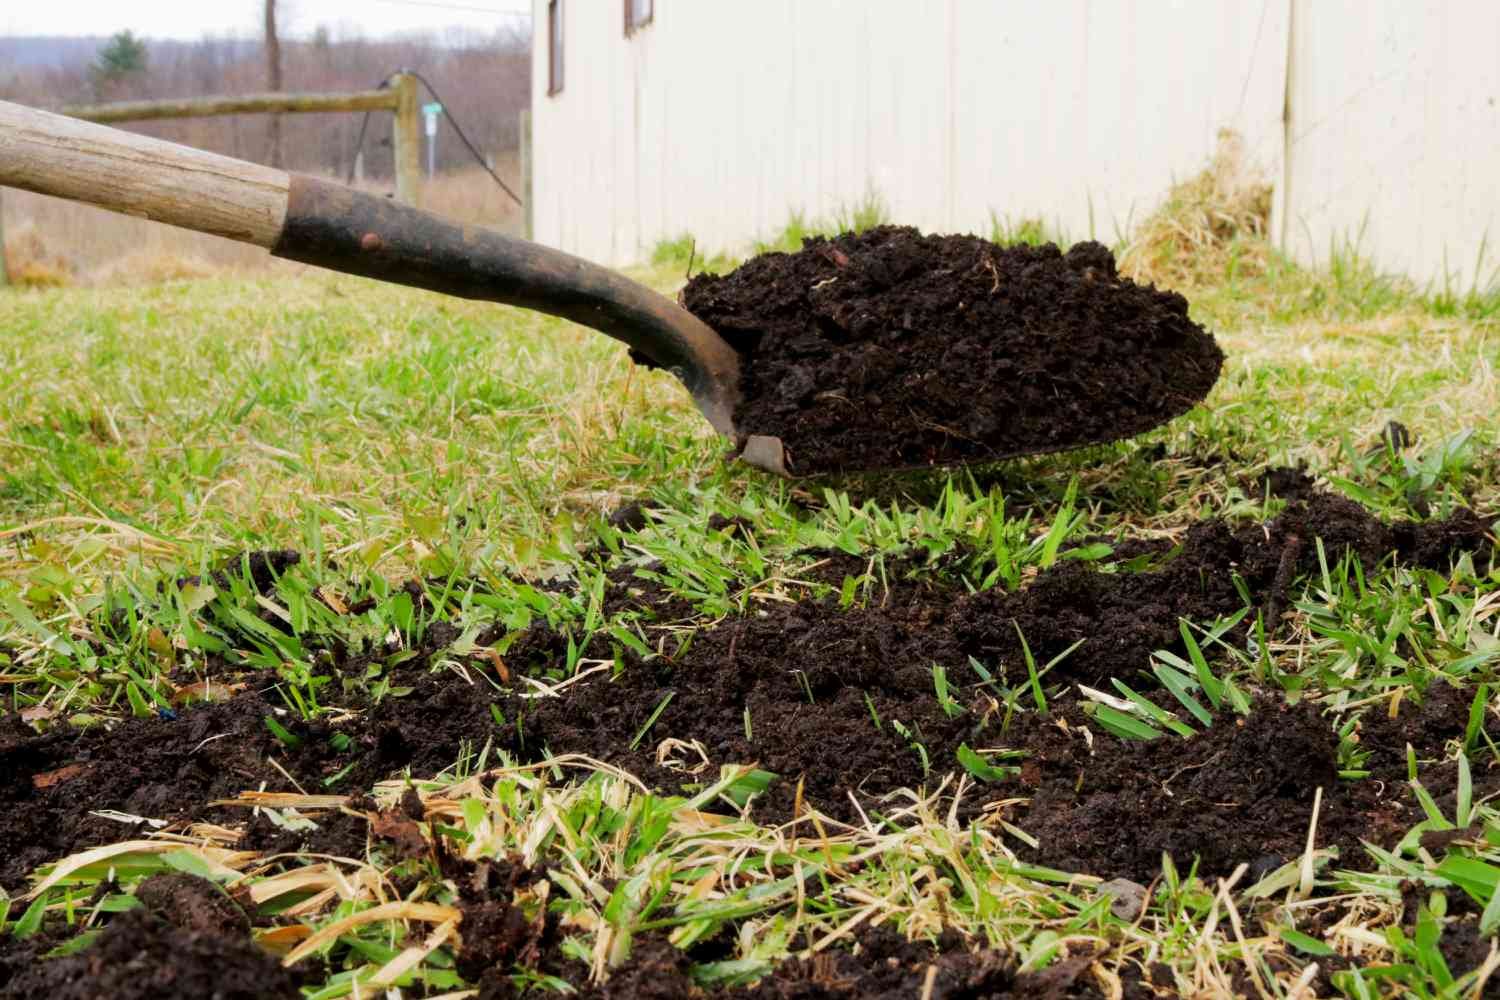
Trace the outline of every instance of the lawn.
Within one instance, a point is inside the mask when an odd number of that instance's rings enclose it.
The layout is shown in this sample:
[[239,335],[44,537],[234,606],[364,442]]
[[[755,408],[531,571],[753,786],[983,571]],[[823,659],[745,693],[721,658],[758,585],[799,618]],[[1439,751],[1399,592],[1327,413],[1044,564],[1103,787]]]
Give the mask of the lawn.
[[[281,996],[488,996],[571,988],[618,996],[736,989],[768,996],[1212,995],[1491,996],[1500,901],[1496,670],[1500,640],[1496,297],[1414,292],[1345,256],[1316,269],[1232,263],[1184,291],[1229,358],[1209,400],[1168,427],[1123,444],[969,470],[784,483],[732,463],[675,381],[631,366],[621,346],[557,320],[319,273],[0,293],[0,691],[4,691],[0,996],[46,953],[77,964],[111,943]],[[638,277],[670,292],[686,262],[669,253]],[[138,916],[168,897],[193,933]],[[232,900],[234,933],[204,927]]]

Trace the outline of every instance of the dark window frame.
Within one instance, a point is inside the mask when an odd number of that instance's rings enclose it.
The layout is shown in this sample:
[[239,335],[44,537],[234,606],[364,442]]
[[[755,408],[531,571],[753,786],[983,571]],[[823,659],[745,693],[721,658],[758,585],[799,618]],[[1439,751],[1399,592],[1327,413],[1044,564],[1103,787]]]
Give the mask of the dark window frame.
[[548,0],[547,8],[548,52],[548,95],[553,96],[562,92],[565,80],[564,73],[563,0]]
[[636,14],[636,5],[640,0],[623,0],[624,28],[624,35],[628,37],[650,25],[654,20],[655,0],[646,0],[647,9],[644,16],[637,21]]

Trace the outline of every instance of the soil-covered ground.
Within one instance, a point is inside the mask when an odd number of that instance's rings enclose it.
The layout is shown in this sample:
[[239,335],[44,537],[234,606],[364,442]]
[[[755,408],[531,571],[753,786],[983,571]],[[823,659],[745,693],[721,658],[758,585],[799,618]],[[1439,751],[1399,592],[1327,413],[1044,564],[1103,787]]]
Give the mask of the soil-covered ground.
[[[71,852],[141,833],[100,810],[178,821],[201,820],[244,826],[243,847],[270,852],[305,850],[360,857],[374,834],[374,803],[358,799],[311,831],[293,832],[210,801],[260,787],[355,793],[398,773],[431,774],[490,739],[522,760],[576,752],[621,766],[666,792],[698,779],[695,764],[753,763],[780,776],[751,810],[764,822],[793,819],[799,779],[806,803],[841,821],[880,813],[889,790],[926,785],[959,768],[958,747],[1008,747],[1025,753],[1009,777],[972,786],[959,812],[985,822],[987,803],[1013,799],[1004,817],[1038,841],[1009,843],[1021,859],[1069,871],[1150,883],[1165,852],[1207,876],[1226,875],[1242,862],[1264,872],[1300,854],[1318,789],[1323,790],[1317,844],[1339,848],[1341,866],[1365,865],[1361,839],[1389,847],[1421,817],[1405,783],[1407,744],[1433,762],[1467,723],[1468,700],[1440,686],[1360,722],[1370,780],[1340,779],[1339,740],[1315,703],[1286,704],[1280,693],[1256,692],[1248,715],[1222,714],[1196,737],[1144,743],[1119,739],[1090,724],[1072,685],[1105,686],[1113,676],[1150,691],[1150,651],[1181,648],[1178,619],[1208,622],[1245,605],[1233,572],[1274,635],[1297,579],[1317,569],[1316,538],[1333,560],[1350,551],[1370,569],[1383,560],[1441,569],[1466,551],[1483,566],[1492,557],[1488,524],[1467,509],[1435,522],[1387,524],[1289,469],[1261,482],[1287,501],[1281,513],[1265,524],[1199,523],[1173,548],[1145,546],[1147,568],[1064,560],[1013,591],[967,593],[927,576],[897,577],[881,601],[845,610],[830,602],[771,602],[698,631],[684,648],[668,640],[660,657],[623,653],[624,670],[593,675],[543,699],[516,679],[498,690],[451,670],[430,673],[428,662],[458,636],[452,626],[436,624],[398,678],[410,692],[374,701],[350,694],[351,721],[308,724],[285,712],[268,685],[162,717],[38,734],[16,715],[0,720],[0,885],[14,894],[34,867]],[[37,965],[37,942],[8,941],[0,958],[0,996],[187,996],[210,969],[229,997],[294,995],[295,984],[248,944],[248,926],[232,902],[163,882],[77,954]],[[871,933],[860,951],[786,965],[741,997],[846,997],[920,994],[931,976],[936,996],[1101,996],[1084,963],[1055,965],[1040,979],[1020,975],[1011,956],[967,949],[939,955]],[[509,996],[510,979],[486,970],[531,957],[584,984],[556,952],[556,933],[543,926],[510,926],[514,913],[491,903],[538,873],[506,869],[467,879],[466,921],[506,945],[494,954],[461,956],[461,969],[491,996]],[[687,996],[686,956],[648,937],[599,996]],[[691,607],[627,570],[614,573],[606,604],[681,618]],[[1048,673],[1049,713],[1007,713],[1005,691],[1026,685],[1022,636],[1039,664],[1084,641]],[[506,658],[513,674],[560,657],[568,638],[540,627],[510,637]],[[354,677],[378,651],[335,649],[334,668]],[[1452,767],[1424,770],[1424,784],[1444,802],[1457,779]],[[864,561],[831,559],[819,571],[834,585]],[[944,667],[954,698],[946,707],[935,696],[934,664]],[[657,749],[668,737],[698,748],[664,760]],[[63,985],[76,979],[109,985],[108,994]],[[290,742],[265,723],[269,715],[294,736]],[[989,666],[989,683],[972,670],[971,658]],[[1225,641],[1247,642],[1243,624]]]
[[[1064,959],[1037,973],[1019,972],[1017,957],[994,949],[969,950],[960,939],[938,942],[942,947],[908,941],[889,930],[879,928],[858,933],[854,948],[827,951],[809,960],[795,959],[782,964],[753,986],[705,990],[690,977],[691,956],[657,936],[637,940],[630,959],[602,985],[588,984],[577,969],[562,965],[556,970],[576,986],[578,996],[592,1000],[709,1000],[891,1000],[921,996],[955,1000],[1007,1000],[1023,998],[1082,1000],[1109,996],[1089,971],[1093,956],[1086,953]],[[481,999],[496,1000],[517,996],[509,983],[493,977],[482,982]],[[1134,976],[1126,997],[1149,997]]]
[[1055,245],[1002,247],[973,236],[925,236],[910,228],[883,226],[858,234],[810,238],[800,252],[758,255],[727,275],[698,275],[682,291],[683,304],[744,354],[743,398],[734,416],[740,432],[780,436],[787,449],[788,468],[799,473],[945,465],[1060,450],[1132,436],[1186,412],[1206,395],[1218,377],[1224,356],[1212,337],[1191,320],[1183,297],[1118,277],[1111,252],[1095,242],[1076,243],[1065,255]]
[[135,888],[139,906],[111,918],[88,945],[72,955],[37,962],[37,946],[11,938],[0,943],[0,996],[8,1000],[157,1000],[168,997],[232,1000],[294,1000],[301,996],[301,977],[250,940],[250,920],[234,901],[213,883],[187,875],[153,875]]

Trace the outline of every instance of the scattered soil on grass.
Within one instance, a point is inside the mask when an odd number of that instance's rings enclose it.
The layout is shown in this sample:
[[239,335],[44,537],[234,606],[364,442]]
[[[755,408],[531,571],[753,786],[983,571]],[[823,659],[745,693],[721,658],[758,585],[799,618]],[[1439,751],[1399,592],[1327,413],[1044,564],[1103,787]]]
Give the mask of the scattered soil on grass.
[[56,1000],[155,1000],[162,997],[213,997],[217,1000],[294,1000],[301,995],[299,977],[252,942],[242,913],[238,921],[217,900],[232,905],[215,886],[194,888],[183,882],[183,875],[169,884],[157,883],[139,907],[114,916],[91,944],[71,956],[35,961],[16,973],[0,990],[0,999],[19,1000],[46,997]]
[[558,915],[539,903],[533,903],[531,915],[517,901],[517,893],[548,877],[544,866],[526,866],[513,858],[475,863],[447,861],[446,875],[453,879],[459,894],[458,907],[463,915],[461,923],[462,946],[456,958],[456,970],[471,982],[483,982],[488,974],[491,992],[502,982],[509,988],[508,971],[517,964],[530,968],[559,962],[558,947],[563,939],[558,927]]
[[[857,932],[855,948],[827,950],[811,958],[785,961],[752,986],[708,989],[696,985],[690,973],[694,958],[657,935],[643,935],[633,943],[631,957],[602,984],[590,984],[586,967],[571,961],[554,971],[573,984],[579,997],[591,1000],[638,998],[645,1000],[867,1000],[929,996],[938,1000],[998,1000],[1021,997],[1066,1000],[1107,996],[1089,970],[1093,957],[1088,952],[1065,957],[1039,973],[1020,973],[1016,958],[999,950],[969,950],[954,934],[934,945],[909,941],[888,929],[882,928]],[[506,1000],[517,996],[507,977],[491,976],[481,985],[480,1000]],[[1127,991],[1126,997],[1151,996],[1148,992]]]
[[[1027,746],[1036,734],[1003,733],[996,688],[981,685],[968,657],[978,658],[1006,689],[1027,682],[1020,635],[1042,665],[1081,639],[1085,642],[1051,671],[1045,681],[1102,685],[1113,675],[1142,686],[1155,686],[1147,670],[1153,649],[1181,650],[1179,618],[1207,622],[1244,606],[1230,573],[1237,572],[1273,630],[1295,578],[1317,568],[1315,538],[1322,537],[1331,559],[1349,548],[1371,569],[1391,552],[1402,562],[1444,567],[1455,552],[1488,550],[1487,525],[1469,510],[1437,523],[1385,525],[1351,501],[1306,487],[1297,476],[1278,477],[1301,495],[1271,522],[1238,527],[1218,520],[1197,525],[1158,570],[1107,573],[1087,563],[1063,562],[1013,593],[997,589],[962,597],[929,586],[898,585],[876,606],[837,611],[825,603],[772,603],[694,634],[688,647],[645,662],[630,659],[618,677],[603,673],[570,686],[561,698],[507,697],[504,745],[517,754],[577,752],[618,764],[657,787],[675,789],[726,762],[754,763],[781,776],[758,804],[756,816],[768,822],[791,819],[797,780],[803,780],[805,798],[836,818],[852,821],[886,791],[920,785],[955,768],[958,746]],[[1273,781],[1258,797],[1274,804],[1289,796],[1310,806],[1313,784],[1281,787],[1273,774],[1237,775],[1251,786]],[[1138,855],[1098,856],[1096,874],[1125,874],[1156,863],[1159,845]],[[1243,843],[1207,829],[1178,841],[1255,848],[1251,861],[1274,850],[1256,840],[1266,832],[1246,827]],[[1210,743],[1171,744],[1190,756],[1164,759],[1162,775],[1221,751]],[[860,559],[831,559],[825,582],[864,569]],[[934,665],[942,665],[953,700],[946,711],[937,701]],[[1130,761],[1152,752],[1110,741],[1104,744]],[[657,751],[668,737],[702,748],[682,747],[663,757]],[[549,635],[528,635],[528,650],[542,649]],[[1321,757],[1329,774],[1336,770],[1331,745]],[[1104,822],[1079,836],[1104,835],[1111,827]],[[1326,721],[1308,723],[1332,738]],[[1243,642],[1247,625],[1227,638]],[[1280,817],[1267,822],[1296,831]]]
[[[614,679],[603,675],[574,684],[563,697],[534,699],[518,692],[503,704],[507,723],[501,738],[512,751],[534,757],[540,749],[597,754],[661,788],[717,776],[717,763],[752,762],[787,779],[772,785],[757,815],[771,821],[791,819],[796,779],[805,775],[805,798],[841,818],[854,818],[850,794],[873,795],[924,781],[919,752],[894,728],[898,723],[921,736],[936,768],[947,769],[953,748],[968,737],[977,716],[948,717],[934,698],[932,663],[953,661],[958,651],[943,635],[941,603],[916,603],[834,612],[825,606],[781,603],[697,633],[685,653],[633,664]],[[698,743],[704,757],[689,748],[660,759],[656,750],[666,737]]]
[[1008,817],[1040,842],[1036,849],[1014,844],[1017,854],[1050,867],[1148,883],[1158,874],[1164,851],[1185,871],[1195,858],[1204,877],[1228,876],[1239,863],[1251,864],[1255,879],[1302,853],[1317,788],[1323,789],[1316,845],[1339,848],[1340,866],[1366,867],[1361,838],[1389,847],[1419,816],[1400,785],[1339,779],[1336,735],[1315,706],[1306,703],[1290,706],[1267,698],[1256,703],[1247,717],[1221,716],[1196,737],[1137,743],[1094,734],[1091,744],[1075,726],[1068,731],[1044,718],[1030,717],[1014,744],[1030,749],[1018,782],[1031,801]]
[[[1475,692],[1436,681],[1420,697],[1409,694],[1398,703],[1394,717],[1386,700],[1367,707],[1360,718],[1358,732],[1360,748],[1370,751],[1366,766],[1377,780],[1402,782],[1408,779],[1407,745],[1412,746],[1418,761],[1418,778],[1432,790],[1431,781],[1438,777],[1441,793],[1441,775],[1456,770],[1451,764],[1445,765],[1451,745],[1463,741]],[[1471,755],[1476,792],[1481,788],[1490,769],[1490,753],[1483,749],[1479,754]],[[1486,713],[1485,728],[1495,737],[1493,720]]]
[[1064,255],[1055,245],[1001,247],[974,236],[924,236],[912,228],[884,226],[856,234],[808,239],[797,254],[771,253],[754,258],[726,276],[698,275],[682,291],[683,305],[715,329],[746,358],[736,424],[743,433],[777,435],[786,444],[790,469],[802,473],[947,465],[1059,450],[1133,436],[1184,413],[1206,395],[1218,377],[1224,356],[1212,337],[1190,319],[1184,298],[1118,277],[1111,251],[1094,242],[1076,244]]
[[[1438,942],[1438,947],[1451,973],[1456,977],[1472,971],[1484,964],[1497,942],[1496,935],[1485,935],[1480,932],[1478,914],[1472,914],[1447,923]],[[1500,997],[1500,978],[1492,973],[1479,996],[1488,1000]]]
[[[836,818],[856,823],[888,791],[927,784],[955,768],[959,745],[1020,747],[1030,751],[1017,778],[973,791],[960,814],[972,817],[990,799],[1028,797],[1031,804],[1006,817],[1040,840],[1040,849],[1013,842],[1018,855],[1052,867],[1148,882],[1166,850],[1186,867],[1197,856],[1204,875],[1227,875],[1240,861],[1277,865],[1300,852],[1317,787],[1324,788],[1319,844],[1338,844],[1345,864],[1361,864],[1360,837],[1388,844],[1413,822],[1403,785],[1338,780],[1337,737],[1315,707],[1262,703],[1246,718],[1223,717],[1195,739],[1129,743],[1095,730],[1091,744],[1079,728],[1090,723],[1074,706],[1064,709],[1067,731],[1053,718],[1028,716],[1006,733],[998,710],[956,669],[949,674],[962,701],[952,717],[936,703],[931,662],[952,662],[954,648],[925,606],[857,610],[820,618],[795,604],[701,634],[676,664],[657,661],[628,670],[613,681],[577,684],[564,698],[538,700],[525,709],[526,740],[559,751],[586,753],[618,764],[655,786],[670,789],[717,774],[707,763],[752,762],[782,776],[755,807],[758,819],[775,822],[793,818],[797,782],[803,781],[805,799]],[[680,748],[663,759],[657,748],[667,738],[697,742],[704,755]],[[640,734],[669,691],[672,695],[643,739]]]
[[[287,775],[307,790],[321,792],[361,791],[409,766],[415,774],[432,774],[454,763],[465,744],[478,747],[495,730],[486,696],[448,674],[416,678],[410,696],[387,698],[361,718],[341,728],[305,723],[286,714],[277,718],[301,743],[289,748],[264,723],[277,710],[256,692],[244,692],[223,703],[192,706],[173,719],[135,719],[79,732],[64,729],[42,735],[0,734],[0,888],[18,889],[33,868],[79,850],[144,834],[142,827],[93,815],[94,810],[112,810],[152,819],[248,824],[244,846],[272,853],[301,850],[356,858],[364,856],[374,802],[354,802],[356,815],[334,811],[318,814],[316,830],[287,831],[240,808],[209,805],[259,787],[295,791]],[[337,750],[329,738],[340,732],[349,737],[347,750]],[[399,845],[386,843],[385,851],[399,850]],[[323,781],[338,776],[332,787]]]
[[[1233,579],[1238,574],[1270,631],[1274,632],[1287,608],[1294,580],[1319,569],[1316,540],[1321,538],[1331,566],[1346,551],[1353,551],[1368,573],[1392,553],[1399,563],[1445,570],[1457,552],[1488,553],[1490,524],[1466,508],[1441,521],[1384,523],[1352,500],[1306,486],[1280,469],[1267,478],[1268,486],[1287,489],[1288,506],[1269,522],[1238,527],[1221,520],[1202,521],[1190,528],[1176,554],[1149,571],[1104,573],[1084,563],[1063,563],[1018,592],[990,589],[963,601],[952,618],[954,634],[966,654],[1007,667],[1010,684],[1026,679],[1020,636],[1024,637],[1038,664],[1046,664],[1080,640],[1085,642],[1053,669],[1048,682],[1068,680],[1094,685],[1112,676],[1128,680],[1148,668],[1153,649],[1180,650],[1179,619],[1205,624],[1238,611],[1245,603]],[[1249,621],[1234,635],[1244,638]]]
[[46,955],[76,933],[76,927],[68,925],[61,917],[46,920],[41,928],[31,936],[20,938],[9,932],[0,933],[0,1000],[12,1000],[16,995],[11,986],[12,982],[26,973]]
[[[330,811],[317,814],[314,828],[287,829],[276,824],[263,812],[247,819],[242,838],[236,846],[240,849],[258,851],[266,855],[308,853],[358,859],[365,856],[370,833],[369,815],[376,811],[374,801],[355,802],[355,810],[364,807],[361,811]],[[248,818],[242,810],[236,818],[243,822]]]
[[278,787],[286,781],[265,762],[268,757],[283,758],[285,749],[262,722],[271,709],[258,695],[246,693],[222,704],[202,705],[183,711],[178,719],[132,719],[110,728],[98,727],[79,732],[67,728],[27,737],[14,734],[0,743],[0,885],[15,889],[32,868],[82,848],[140,836],[143,828],[92,815],[94,810],[113,810],[149,818],[172,818],[186,811],[202,814],[207,800],[233,796],[264,781]]
[[157,913],[181,930],[230,937],[248,935],[251,926],[249,918],[239,905],[214,883],[205,879],[185,874],[157,874],[143,880],[134,888],[134,894],[143,906]]
[[[219,568],[209,573],[209,582],[221,588],[229,588],[231,575],[245,579],[258,592],[270,592],[277,578],[301,562],[301,553],[294,550],[264,550],[243,552],[223,560]],[[202,583],[201,577],[191,576],[178,581],[180,586],[190,584],[196,585]]]
[[[748,614],[696,632],[685,650],[667,637],[664,656],[642,661],[628,653],[620,676],[599,675],[571,685],[560,698],[522,698],[519,686],[497,692],[476,674],[427,673],[427,659],[458,634],[449,623],[434,623],[418,656],[396,668],[396,680],[411,691],[371,705],[348,693],[345,701],[364,715],[343,727],[347,748],[335,749],[336,727],[279,717],[300,742],[287,747],[263,722],[275,707],[254,690],[225,702],[183,708],[176,719],[137,719],[78,732],[62,727],[40,736],[12,716],[0,722],[0,886],[16,888],[34,867],[80,849],[141,834],[138,828],[92,814],[107,809],[150,818],[249,823],[245,845],[267,851],[311,850],[358,858],[365,850],[372,804],[355,815],[325,813],[317,830],[289,832],[237,809],[206,804],[255,787],[290,788],[283,770],[309,791],[359,791],[402,770],[429,776],[489,740],[527,760],[551,753],[581,752],[618,764],[668,791],[715,773],[718,763],[751,762],[781,775],[755,809],[763,821],[791,819],[796,780],[805,777],[805,799],[842,820],[858,818],[851,795],[869,808],[885,791],[924,784],[954,769],[957,746],[1023,745],[1029,737],[1000,731],[1001,717],[967,660],[974,655],[1006,686],[1025,681],[1016,624],[1042,664],[1082,637],[1089,640],[1048,674],[1048,683],[1134,676],[1145,667],[1151,649],[1176,647],[1179,615],[1202,621],[1240,608],[1228,569],[1239,572],[1273,624],[1293,578],[1315,566],[1314,536],[1325,537],[1331,557],[1348,545],[1371,565],[1393,551],[1402,560],[1443,567],[1454,550],[1489,551],[1483,521],[1465,510],[1440,523],[1383,525],[1356,505],[1282,478],[1297,498],[1271,523],[1240,528],[1212,521],[1191,529],[1177,554],[1147,573],[1109,572],[1071,561],[1044,572],[1019,591],[957,596],[930,580],[896,580],[878,605],[841,611],[828,604],[767,602]],[[654,582],[621,571],[611,576],[610,602],[665,611],[667,621],[686,612]],[[534,629],[505,653],[515,672],[539,662],[554,667],[566,642],[558,634]],[[1404,772],[1405,734],[1385,734],[1373,714],[1364,722],[1369,745],[1387,747],[1371,766]],[[858,557],[833,556],[808,576],[833,584],[866,568]],[[382,650],[336,651],[334,668],[357,676]],[[944,666],[953,701],[945,712],[935,695],[934,663]],[[1466,706],[1449,706],[1435,690],[1437,720],[1466,718]],[[1144,861],[1123,856],[1096,861],[1134,872]],[[689,743],[659,760],[656,750],[668,736]],[[503,712],[507,725],[497,728],[492,707]],[[671,694],[649,730],[645,723]],[[1423,721],[1428,734],[1449,731]],[[1146,752],[1122,746],[1127,758]]]

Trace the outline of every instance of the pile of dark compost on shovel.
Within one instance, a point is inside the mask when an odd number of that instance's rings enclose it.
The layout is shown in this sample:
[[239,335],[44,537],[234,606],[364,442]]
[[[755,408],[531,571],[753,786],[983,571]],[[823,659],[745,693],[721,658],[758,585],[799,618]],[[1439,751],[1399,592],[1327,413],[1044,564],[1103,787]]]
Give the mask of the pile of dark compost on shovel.
[[1095,242],[1076,243],[1065,255],[1055,245],[1002,247],[974,236],[925,236],[913,228],[884,226],[856,234],[808,239],[800,252],[759,255],[727,275],[698,275],[682,292],[683,305],[716,330],[746,358],[735,424],[742,433],[779,436],[786,445],[789,471],[799,474],[951,465],[1062,450],[1129,437],[1174,419],[1204,398],[1219,376],[1224,357],[1213,337],[1191,320],[1183,297],[1119,277],[1110,251]]

